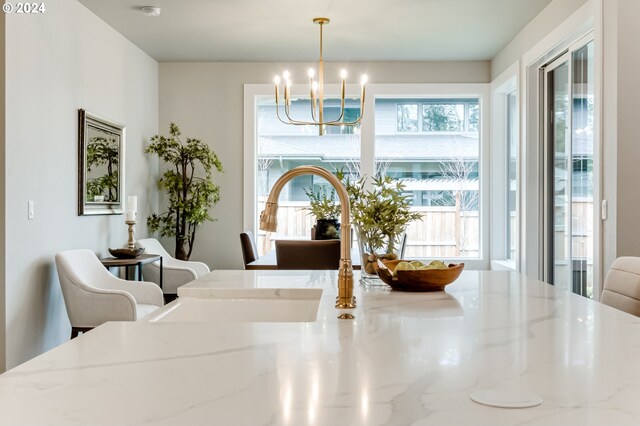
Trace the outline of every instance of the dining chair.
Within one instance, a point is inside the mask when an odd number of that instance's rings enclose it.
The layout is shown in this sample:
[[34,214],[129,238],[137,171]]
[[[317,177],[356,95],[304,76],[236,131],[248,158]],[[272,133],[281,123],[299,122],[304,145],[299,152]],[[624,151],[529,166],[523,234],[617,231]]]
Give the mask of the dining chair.
[[335,270],[339,269],[340,257],[340,240],[275,240],[277,267],[279,269]]
[[243,258],[245,270],[248,264],[258,259],[259,258],[257,248],[255,241],[254,234],[248,230],[240,234],[240,239]]
[[602,303],[636,316],[640,316],[640,257],[619,257],[614,261],[609,270],[606,277],[602,294],[600,299]]
[[71,338],[75,338],[79,333],[88,331],[108,321],[134,321],[143,317],[163,306],[163,295],[159,287],[155,283],[123,280],[112,275],[102,264],[98,258],[91,250],[80,249],[59,252],[55,256],[57,271],[69,319],[72,327]]
[[[174,258],[168,253],[157,239],[153,238],[146,238],[136,241],[136,246],[145,248],[145,253],[158,255],[162,256],[163,265],[162,269],[163,277],[162,283],[163,287],[163,293],[168,296],[168,300],[176,296],[178,287],[203,276],[211,271],[205,263],[194,261],[185,261]],[[142,271],[144,279],[160,285],[160,261],[142,265]]]

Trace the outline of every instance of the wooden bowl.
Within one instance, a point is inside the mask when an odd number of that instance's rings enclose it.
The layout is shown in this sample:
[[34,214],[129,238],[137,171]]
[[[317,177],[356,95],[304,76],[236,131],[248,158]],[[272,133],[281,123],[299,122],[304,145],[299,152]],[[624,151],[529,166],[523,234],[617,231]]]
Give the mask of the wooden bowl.
[[392,272],[399,263],[406,260],[382,260],[383,266],[377,265],[377,272],[382,281],[391,286],[393,290],[422,292],[431,291],[443,291],[445,286],[455,281],[459,276],[464,268],[464,263],[456,264],[449,264],[447,269],[407,270],[400,270],[395,277]]
[[135,258],[139,256],[144,252],[145,248],[141,247],[133,250],[126,248],[120,248],[114,249],[110,248],[108,249],[110,254],[115,257],[121,259]]

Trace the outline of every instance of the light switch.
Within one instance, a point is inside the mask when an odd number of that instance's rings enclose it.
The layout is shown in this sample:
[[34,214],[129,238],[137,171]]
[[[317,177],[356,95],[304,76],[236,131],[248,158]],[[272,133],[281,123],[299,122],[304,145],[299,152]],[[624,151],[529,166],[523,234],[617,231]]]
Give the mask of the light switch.
[[30,200],[29,202],[28,200],[28,220],[33,220],[35,216],[34,205],[34,201]]

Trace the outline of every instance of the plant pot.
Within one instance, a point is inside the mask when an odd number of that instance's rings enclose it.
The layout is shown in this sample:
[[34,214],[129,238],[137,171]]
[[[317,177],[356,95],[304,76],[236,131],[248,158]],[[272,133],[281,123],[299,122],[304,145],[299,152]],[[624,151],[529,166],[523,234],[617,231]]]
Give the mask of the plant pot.
[[337,219],[320,219],[316,221],[315,232],[315,240],[321,240],[340,239],[340,224]]
[[390,237],[386,236],[380,238],[380,236],[373,238],[370,233],[363,232],[356,224],[356,229],[361,258],[361,284],[368,286],[378,286],[389,287],[378,276],[375,266],[377,263],[378,259],[385,260],[393,260],[402,258],[404,248],[405,234],[404,230]]

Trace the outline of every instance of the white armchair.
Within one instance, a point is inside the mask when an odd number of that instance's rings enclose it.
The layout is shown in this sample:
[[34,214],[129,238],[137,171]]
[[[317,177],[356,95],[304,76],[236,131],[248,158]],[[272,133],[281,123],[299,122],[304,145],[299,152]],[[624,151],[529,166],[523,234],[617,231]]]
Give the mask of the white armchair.
[[[136,241],[137,247],[145,247],[145,254],[150,254],[161,255],[163,259],[163,290],[165,294],[172,295],[177,294],[177,288],[182,285],[194,280],[210,272],[209,266],[201,262],[191,261],[184,261],[173,258],[163,247],[158,240],[151,238]],[[143,275],[144,279],[155,283],[160,284],[160,263],[158,262],[149,263],[142,266]]]
[[71,338],[77,337],[78,333],[87,331],[108,321],[134,321],[147,315],[164,305],[162,292],[155,283],[127,281],[116,277],[107,270],[91,250],[81,249],[64,251],[56,254],[55,259],[59,279],[67,311],[72,327]]

